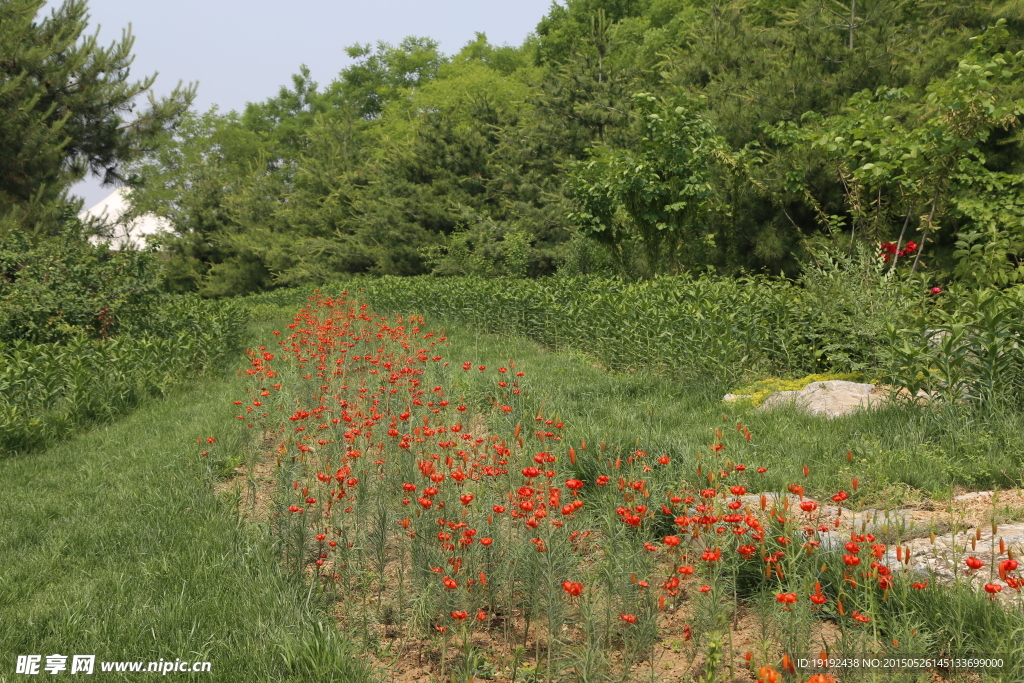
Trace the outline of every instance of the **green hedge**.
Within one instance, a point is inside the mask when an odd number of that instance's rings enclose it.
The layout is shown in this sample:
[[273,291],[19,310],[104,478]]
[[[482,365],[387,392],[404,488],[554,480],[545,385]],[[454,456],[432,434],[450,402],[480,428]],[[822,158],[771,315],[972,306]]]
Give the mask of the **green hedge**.
[[430,277],[359,279],[338,283],[337,288],[355,290],[377,310],[423,314],[476,327],[486,332],[524,335],[552,348],[580,350],[613,369],[654,367],[686,380],[733,386],[745,379],[764,376],[795,377],[821,372],[864,372],[866,376],[946,396],[1019,403],[1024,395],[1024,287],[1000,291],[935,293],[922,280],[905,280],[846,264],[828,264],[795,281],[774,278],[668,277],[633,284],[609,279],[559,277],[535,280]]
[[[594,278],[555,278],[543,280],[502,280],[416,277],[361,280],[354,284],[375,309],[425,313],[447,320],[464,322],[489,332],[522,334],[550,347],[579,349],[612,368],[657,366],[685,375],[733,381],[750,374],[804,374],[826,368],[829,360],[820,355],[827,342],[813,312],[808,309],[799,289],[787,281],[756,277],[734,279],[669,277],[631,284]],[[851,353],[856,363],[871,363],[874,346],[864,343],[859,355]]]
[[238,351],[246,319],[238,303],[205,301],[191,297],[165,298],[146,322],[122,327],[119,335],[98,340],[80,333],[61,343],[34,343],[25,339],[0,343],[0,452],[27,451],[67,436],[85,423],[106,421],[136,406],[142,398],[162,396],[169,388],[227,359]]

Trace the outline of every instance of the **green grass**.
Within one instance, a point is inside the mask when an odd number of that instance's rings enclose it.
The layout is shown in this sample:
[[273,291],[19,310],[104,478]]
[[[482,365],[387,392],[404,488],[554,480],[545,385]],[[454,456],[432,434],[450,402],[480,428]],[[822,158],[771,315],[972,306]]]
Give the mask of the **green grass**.
[[[368,681],[368,671],[330,624],[316,595],[310,595],[306,586],[283,577],[273,546],[261,530],[248,529],[238,521],[230,503],[217,498],[206,462],[200,459],[195,438],[226,435],[238,431],[231,400],[238,396],[241,380],[232,374],[209,379],[164,401],[150,401],[124,419],[34,454],[0,459],[0,680],[15,680],[15,656],[27,654],[95,654],[97,661],[181,659],[211,661],[211,674],[171,674],[179,679],[211,681]],[[139,674],[107,674],[104,679],[137,679]]]
[[[801,483],[816,497],[851,489],[854,476],[863,483],[848,505],[896,505],[919,489],[936,496],[947,494],[953,484],[984,486],[1015,484],[1020,465],[1019,416],[949,410],[942,412],[899,406],[830,421],[785,410],[764,413],[720,403],[725,388],[712,381],[685,383],[656,371],[609,372],[586,356],[573,350],[551,351],[524,337],[485,334],[462,323],[447,326],[447,347],[434,347],[440,361],[425,365],[422,387],[443,386],[446,398],[469,405],[468,419],[485,418],[488,432],[499,439],[518,433],[517,422],[531,435],[535,410],[553,422],[564,422],[565,442],[544,448],[558,454],[560,473],[593,483],[598,473],[649,484],[651,507],[666,499],[664,491],[685,488],[691,492],[708,486],[695,474],[698,456],[717,472],[724,458],[768,468],[767,474],[744,480],[752,492],[783,490],[789,483]],[[1019,639],[1024,630],[1024,619],[1018,610],[1004,610],[977,593],[958,587],[948,593],[934,585],[927,594],[916,594],[907,586],[889,603],[869,585],[854,598],[842,597],[848,609],[858,608],[872,613],[872,628],[853,627],[844,647],[849,654],[869,645],[884,648],[894,639],[939,653],[973,656],[1005,654],[1009,679],[1021,673]],[[808,583],[820,579],[835,596],[844,584],[842,550],[826,550],[801,565],[804,552],[791,553],[786,579],[736,583],[744,604],[774,619],[781,618],[774,593],[781,590],[809,591]],[[620,529],[610,511],[624,500],[612,487],[586,490],[591,526],[614,533]],[[508,412],[494,405],[496,368],[514,363],[526,376],[519,380],[525,391],[518,399],[507,396]],[[711,633],[710,610],[697,604],[694,632]],[[616,467],[616,457],[626,458],[637,448],[653,457]],[[718,438],[714,430],[723,429],[724,454],[711,457],[708,446]],[[623,548],[616,558],[637,557],[626,548],[645,539],[619,537]],[[373,495],[388,497],[384,486],[359,497],[373,511]],[[575,472],[565,460],[569,443],[578,450]],[[445,325],[429,316],[419,333],[431,332]],[[754,433],[749,443],[734,426],[742,420]],[[646,469],[661,452],[671,455],[669,462]],[[650,540],[665,535],[667,529],[650,525]],[[632,569],[615,564],[611,573],[627,577]],[[796,643],[797,626],[787,625],[787,638]],[[728,593],[728,577],[712,577]],[[602,527],[601,510],[614,521]],[[524,457],[529,458],[536,441],[530,441]],[[528,560],[515,566],[531,572]],[[576,651],[586,645],[576,641],[569,646]],[[357,563],[355,575],[369,570]],[[313,488],[312,473],[320,464],[306,473]]]
[[[646,370],[610,373],[583,354],[570,350],[554,352],[521,337],[486,335],[461,326],[447,326],[454,366],[466,360],[491,365],[506,363],[511,358],[527,371],[529,395],[565,420],[567,439],[576,445],[585,440],[591,451],[605,441],[609,452],[627,454],[637,447],[652,453],[669,453],[682,471],[690,471],[695,453],[706,452],[717,427],[728,432],[740,421],[754,433],[751,442],[732,455],[738,463],[768,467],[763,486],[776,491],[798,478],[814,495],[830,495],[839,489],[849,491],[852,477],[860,478],[859,498],[871,506],[897,505],[909,486],[937,498],[946,498],[954,486],[974,489],[1020,487],[1024,470],[1024,415],[1013,411],[1002,413],[947,406],[944,412],[897,405],[832,420],[806,415],[788,407],[760,413],[751,406],[736,406],[719,400],[731,388],[714,382],[687,382]],[[427,318],[427,328],[443,327],[443,323]],[[802,466],[810,467],[810,477],[803,479]],[[847,460],[847,451],[853,451],[853,463]]]
[[[792,481],[803,484],[811,496],[829,496],[839,489],[852,493],[848,506],[892,507],[922,494],[941,499],[951,494],[954,486],[977,489],[1020,486],[1024,456],[1024,416],[1017,413],[982,412],[947,407],[943,412],[896,405],[874,412],[830,420],[785,409],[763,412],[722,403],[720,398],[727,388],[713,383],[683,383],[652,371],[609,372],[576,350],[553,351],[521,337],[490,335],[452,324],[447,328],[450,368],[460,368],[463,361],[490,366],[505,365],[511,360],[527,374],[523,385],[539,410],[564,422],[566,440],[577,448],[586,441],[588,455],[578,457],[577,475],[592,482],[596,473],[610,473],[608,463],[639,448],[653,454],[668,453],[678,481],[699,489],[701,482],[692,480],[698,453],[707,454],[716,428],[722,430],[733,461],[769,468],[759,483],[762,491],[782,491]],[[984,597],[961,588],[914,597],[904,617],[934,642],[962,653],[1001,654],[1019,675],[1024,616],[1017,610],[996,610]],[[478,382],[480,395],[486,390],[477,373],[455,370],[447,387],[458,386],[471,401]],[[738,421],[754,432],[749,444],[734,432]],[[427,318],[425,329],[445,328],[441,322]],[[850,490],[853,476],[861,481],[857,493]],[[803,466],[809,466],[810,476],[803,478]],[[768,606],[777,611],[771,595]]]

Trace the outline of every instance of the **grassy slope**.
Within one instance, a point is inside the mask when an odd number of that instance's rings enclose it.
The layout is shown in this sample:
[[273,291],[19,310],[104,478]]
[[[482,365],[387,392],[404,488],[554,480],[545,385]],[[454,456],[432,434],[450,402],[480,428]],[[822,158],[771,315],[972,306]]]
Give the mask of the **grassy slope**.
[[334,634],[302,587],[281,578],[273,548],[262,538],[241,528],[229,505],[217,498],[199,460],[195,438],[237,431],[232,401],[239,393],[236,377],[214,379],[165,401],[149,403],[117,423],[94,430],[42,452],[0,460],[0,668],[0,681],[12,678],[17,654],[96,654],[97,661],[181,659],[211,661],[213,673],[192,676],[197,680],[317,680],[360,681],[368,678]]

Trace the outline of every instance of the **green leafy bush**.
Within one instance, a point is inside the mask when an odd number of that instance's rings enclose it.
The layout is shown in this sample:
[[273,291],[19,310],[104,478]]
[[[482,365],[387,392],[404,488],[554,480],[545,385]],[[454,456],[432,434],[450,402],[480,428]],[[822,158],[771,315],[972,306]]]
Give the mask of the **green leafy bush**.
[[929,288],[922,277],[906,277],[906,266],[896,270],[890,267],[865,245],[857,244],[851,252],[828,249],[811,251],[812,259],[805,267],[798,281],[800,288],[793,293],[801,299],[800,312],[806,318],[803,327],[808,331],[808,343],[814,350],[815,360],[828,369],[843,372],[868,372],[875,368],[888,367],[891,357],[888,341],[888,326],[909,319],[918,308]]
[[1024,285],[1005,290],[989,289],[941,292],[936,294],[934,302],[924,307],[902,325],[890,325],[889,332],[892,347],[897,354],[893,381],[916,392],[922,390],[949,403],[978,402],[994,405],[1024,406]]
[[156,276],[156,254],[139,251],[111,251],[107,246],[91,244],[81,236],[81,224],[76,218],[65,222],[62,231],[56,236],[32,241],[23,233],[15,231],[0,235],[0,341],[27,340],[34,343],[63,342],[82,336],[94,338],[110,337],[126,324],[141,325],[152,313],[160,296]]
[[224,362],[238,351],[247,321],[270,318],[304,299],[311,291],[288,289],[227,301],[205,300],[196,295],[170,295],[159,291],[156,254],[136,251],[115,252],[82,239],[80,221],[66,217],[61,235],[33,243],[18,233],[0,237],[0,451],[29,451],[66,436],[86,424],[106,421],[126,412],[145,398],[163,396],[170,388]]

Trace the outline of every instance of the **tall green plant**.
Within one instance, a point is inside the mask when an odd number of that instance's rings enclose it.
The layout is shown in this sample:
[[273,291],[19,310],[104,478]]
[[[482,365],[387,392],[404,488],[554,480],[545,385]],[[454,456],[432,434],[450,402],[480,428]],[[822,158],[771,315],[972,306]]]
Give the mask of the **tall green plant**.
[[857,243],[851,253],[845,248],[812,251],[813,260],[806,266],[799,279],[801,287],[795,294],[801,301],[800,311],[805,318],[806,342],[815,359],[823,366],[835,371],[876,373],[888,365],[891,359],[887,335],[889,326],[902,324],[914,314],[927,287],[921,277],[907,278],[902,272],[891,269],[869,244]]
[[86,424],[107,421],[127,412],[148,397],[160,397],[182,381],[219,364],[236,354],[245,319],[235,304],[206,302],[190,297],[164,299],[148,316],[123,321],[119,335],[104,339],[92,338],[80,331],[66,334],[60,343],[35,343],[21,338],[0,343],[0,451],[8,453],[34,450],[70,435]]
[[1019,286],[1003,291],[989,289],[952,291],[941,293],[941,301],[935,301],[900,325],[893,324],[889,331],[892,347],[897,353],[894,382],[909,389],[915,394],[920,391],[949,403],[982,403],[992,407],[1001,406],[1019,407],[1024,393],[1024,287]]
[[711,164],[724,151],[712,127],[698,112],[696,103],[678,104],[663,102],[651,93],[638,93],[633,96],[633,106],[639,129],[639,143],[632,149],[593,148],[588,160],[569,164],[568,185],[580,210],[570,215],[586,234],[610,246],[621,259],[625,240],[638,240],[645,254],[648,275],[677,272],[707,260],[706,252],[714,245],[714,235],[703,233],[704,219],[713,206],[714,194],[711,182]]

